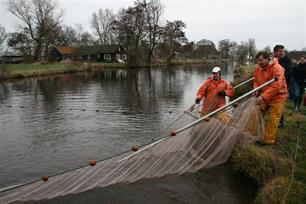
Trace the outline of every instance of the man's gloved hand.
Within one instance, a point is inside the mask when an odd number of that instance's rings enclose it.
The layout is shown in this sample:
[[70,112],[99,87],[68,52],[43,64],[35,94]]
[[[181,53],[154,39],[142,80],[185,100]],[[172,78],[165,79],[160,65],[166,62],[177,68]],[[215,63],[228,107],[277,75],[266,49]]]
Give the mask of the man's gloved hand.
[[258,96],[260,97],[257,97],[255,103],[256,105],[260,105],[264,103],[264,100],[262,96]]
[[258,92],[255,92],[251,95],[255,97],[261,96],[259,95],[261,94],[257,91]]
[[226,94],[225,90],[221,90],[223,91],[218,92],[218,95],[221,96],[226,96]]
[[194,104],[186,111],[192,112],[194,110],[195,106],[195,104]]
[[195,103],[195,104],[199,104],[201,100],[200,98],[196,98]]

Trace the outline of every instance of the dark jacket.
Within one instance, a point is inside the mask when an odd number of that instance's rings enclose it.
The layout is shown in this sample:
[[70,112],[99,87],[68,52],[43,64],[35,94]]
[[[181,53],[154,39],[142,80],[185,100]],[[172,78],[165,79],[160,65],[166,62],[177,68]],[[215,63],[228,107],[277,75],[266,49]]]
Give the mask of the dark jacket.
[[291,60],[286,54],[285,56],[279,59],[279,63],[285,70],[285,76],[287,84],[288,86],[290,81],[291,80],[292,74],[292,69]]
[[294,81],[300,85],[300,86],[304,87],[304,82],[306,79],[306,63],[302,64],[301,63],[293,67],[293,75]]

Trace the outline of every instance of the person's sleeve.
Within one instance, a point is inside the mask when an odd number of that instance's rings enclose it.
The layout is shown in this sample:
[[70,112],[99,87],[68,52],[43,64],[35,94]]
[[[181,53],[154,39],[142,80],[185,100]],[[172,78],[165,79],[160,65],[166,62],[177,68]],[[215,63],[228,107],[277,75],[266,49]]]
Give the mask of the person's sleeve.
[[268,87],[262,95],[261,95],[265,101],[269,101],[270,100],[279,93],[285,80],[284,71],[285,70],[280,67],[278,67],[274,69],[275,71],[273,73],[273,78],[277,77],[278,79],[278,80],[269,85],[268,86]]
[[258,78],[259,77],[256,69],[258,68],[255,68],[254,73],[253,87],[254,90],[255,88],[259,87]]
[[197,100],[198,99],[202,99],[204,97],[205,98],[207,94],[207,87],[208,85],[206,80],[201,86],[198,91],[196,95]]
[[286,69],[285,73],[285,77],[287,77],[287,81],[290,81],[293,73],[291,59],[289,58],[288,57],[286,61],[285,64],[286,62],[285,66],[286,68],[284,69]]
[[299,71],[302,77],[302,79],[304,82],[304,84],[306,84],[306,80],[305,82],[306,78],[306,65],[305,64],[303,65],[300,64],[298,68],[299,68]]
[[225,91],[226,95],[230,97],[234,96],[234,90],[233,86],[228,83],[226,85]]

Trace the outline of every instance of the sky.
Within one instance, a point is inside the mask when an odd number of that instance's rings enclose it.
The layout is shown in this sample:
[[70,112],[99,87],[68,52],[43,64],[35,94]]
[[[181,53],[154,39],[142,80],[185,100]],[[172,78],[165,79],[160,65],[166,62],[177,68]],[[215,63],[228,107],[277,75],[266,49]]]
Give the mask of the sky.
[[[260,50],[267,46],[272,47],[277,44],[282,44],[289,50],[300,50],[306,47],[306,0],[161,0],[163,7],[163,24],[168,20],[181,20],[185,22],[187,26],[185,30],[186,35],[189,41],[198,41],[202,39],[206,39],[211,40],[217,44],[221,39],[227,39],[238,42],[245,41],[249,38],[255,38],[257,47]],[[121,8],[126,8],[133,5],[133,0],[58,0],[59,6],[64,12],[63,22],[68,25],[73,26],[80,23],[84,28],[91,33],[93,32],[90,26],[89,20],[93,12],[101,8],[103,9],[107,8],[112,9],[115,13]],[[6,30],[10,32],[15,30],[19,20],[7,11],[6,0],[0,0],[0,24],[6,28]]]

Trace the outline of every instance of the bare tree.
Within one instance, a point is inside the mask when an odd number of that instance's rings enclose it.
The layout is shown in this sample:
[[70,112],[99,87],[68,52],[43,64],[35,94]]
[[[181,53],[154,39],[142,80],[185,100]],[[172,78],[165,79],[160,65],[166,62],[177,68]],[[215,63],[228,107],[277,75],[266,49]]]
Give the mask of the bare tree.
[[113,23],[115,19],[115,15],[114,15],[112,10],[108,9],[99,9],[98,11],[93,13],[91,19],[91,25],[97,35],[98,35],[99,39],[101,45],[110,44],[114,43],[115,39],[114,32],[112,28],[112,23]]
[[166,58],[166,62],[169,63],[170,63],[173,58],[174,58],[176,54],[175,53],[181,45],[182,43],[186,43],[187,42],[187,38],[185,36],[185,32],[182,30],[187,27],[186,26],[186,25],[183,21],[179,20],[174,20],[176,21],[167,21],[167,23],[165,27],[164,26],[163,39],[164,47],[168,56]]
[[8,37],[8,41],[7,43],[9,47],[13,48],[13,50],[19,54],[21,54],[26,58],[29,60],[31,59],[31,56],[33,52],[33,40],[29,38],[29,35],[28,35],[25,30],[24,32],[18,32],[10,33]]
[[91,34],[85,31],[85,32],[82,33],[78,42],[78,46],[91,46],[95,44],[95,42]]
[[142,1],[138,0],[140,1],[135,2],[135,6],[131,8],[129,8],[127,12],[132,18],[134,22],[134,26],[133,27],[135,35],[134,36],[134,40],[133,44],[134,50],[135,55],[134,54],[133,59],[134,57],[137,59],[134,61],[138,61],[137,58],[140,57],[140,51],[141,43],[143,42],[147,35],[146,30],[146,22],[145,17],[146,15],[145,10],[147,5],[146,1]]
[[270,46],[266,46],[263,50],[269,53],[272,53],[271,47]]
[[203,59],[204,58],[208,58],[213,56],[217,54],[218,52],[214,43],[210,40],[206,39],[202,39],[196,43],[196,45],[194,53],[194,57],[197,58]]
[[244,64],[246,61],[248,54],[248,46],[246,42],[242,42],[238,45],[237,52],[238,62],[242,64]]
[[134,64],[133,60],[135,60],[131,58],[133,52],[132,43],[134,37],[133,24],[133,19],[127,14],[127,10],[125,9],[121,9],[118,13],[118,15],[116,19],[112,24],[112,27],[116,34],[118,42],[126,49],[128,62],[129,65]]
[[94,44],[95,44],[95,42],[91,34],[86,31],[85,32],[83,28],[80,24],[76,24],[74,27],[68,26],[58,26],[54,32],[53,32],[48,35],[48,40],[51,47],[56,45],[72,47],[85,46],[90,46]]
[[54,44],[59,45],[66,46],[70,46],[74,47],[78,46],[78,39],[77,34],[75,29],[74,29],[70,26],[61,26],[63,27],[58,27],[58,29],[56,33],[57,37],[56,36]]
[[90,46],[94,44],[94,41],[92,36],[89,32],[85,31],[84,30],[83,26],[81,24],[77,24],[74,26],[76,27],[75,30],[76,43],[75,41],[76,46]]
[[230,41],[230,46],[229,55],[232,57],[233,61],[236,61],[237,59],[238,43],[234,41],[233,41],[231,43]]
[[128,61],[129,66],[133,67],[137,67],[141,63],[144,61],[145,53],[141,52],[146,45],[146,36],[147,38],[146,26],[145,9],[148,4],[144,1],[134,1],[134,6],[127,9],[122,9],[118,15],[118,19],[113,22],[112,27],[117,33],[118,42],[124,46],[127,52],[128,57]]
[[9,0],[7,3],[9,12],[11,13],[21,20],[22,24],[22,27],[25,27],[34,43],[34,60],[41,60],[42,58],[43,47],[47,37],[48,33],[53,32],[55,28],[59,25],[62,15],[62,11],[58,9],[58,3],[54,0]]
[[162,13],[162,6],[159,0],[151,0],[147,5],[145,10],[146,14],[147,31],[148,35],[147,34],[148,44],[148,54],[146,62],[149,66],[151,64],[152,58],[157,44],[160,40],[162,35],[162,28],[160,25],[160,20]]
[[0,53],[2,53],[3,47],[3,45],[7,37],[7,34],[5,28],[0,25]]
[[247,42],[248,52],[248,58],[249,62],[253,61],[255,57],[256,51],[256,46],[255,39],[253,38],[249,38]]
[[247,40],[249,41],[242,41],[238,47],[237,51],[238,57],[238,61],[241,63],[245,63],[246,61],[250,63],[252,63],[254,60],[256,52],[256,46],[255,39],[251,38]]
[[187,55],[185,56],[189,58],[193,57],[193,56],[195,49],[196,45],[195,47],[195,42],[193,41],[189,42],[187,42],[184,46],[183,44],[183,48],[184,54]]
[[165,27],[161,25],[162,6],[159,0],[136,0],[133,6],[127,8],[120,11],[111,25],[116,34],[117,39],[120,44],[123,45],[127,52],[128,58],[128,65],[133,67],[141,64],[150,65],[157,49],[169,63],[175,55],[175,52],[182,47],[182,43],[187,42],[184,31],[183,30],[186,26],[184,22],[178,20],[172,22],[168,21]]
[[230,54],[230,50],[231,44],[229,39],[225,39],[220,41],[219,40],[219,44],[218,49],[221,55],[221,57],[225,58],[223,59],[228,59]]

